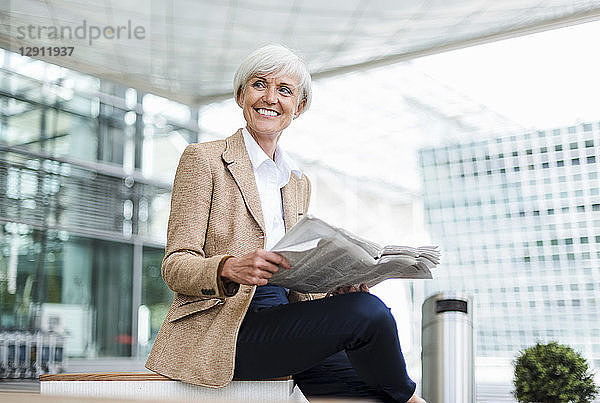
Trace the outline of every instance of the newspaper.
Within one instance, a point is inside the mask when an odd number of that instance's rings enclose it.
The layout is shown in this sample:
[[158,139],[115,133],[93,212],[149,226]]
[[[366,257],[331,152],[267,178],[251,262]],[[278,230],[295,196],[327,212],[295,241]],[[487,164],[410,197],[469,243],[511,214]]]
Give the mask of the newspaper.
[[334,227],[319,219],[310,215],[305,215],[271,250],[287,257],[293,269],[287,270],[282,268],[272,276],[269,283],[281,286],[305,293],[315,293],[330,292],[343,285],[358,285],[363,283],[370,287],[390,278],[428,279],[432,278],[430,269],[439,264],[440,253],[436,246],[425,246],[416,248],[407,246],[382,246],[361,238],[343,229]]

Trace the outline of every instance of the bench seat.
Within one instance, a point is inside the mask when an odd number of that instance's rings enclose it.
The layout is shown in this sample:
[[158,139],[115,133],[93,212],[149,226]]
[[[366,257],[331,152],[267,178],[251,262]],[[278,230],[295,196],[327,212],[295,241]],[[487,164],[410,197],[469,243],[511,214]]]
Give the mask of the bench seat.
[[235,380],[225,387],[217,389],[198,386],[176,381],[161,375],[153,373],[79,373],[73,374],[40,375],[40,391],[42,396],[69,396],[87,398],[140,399],[183,401],[234,402],[308,402],[299,389],[294,387],[294,380],[290,377],[256,381]]

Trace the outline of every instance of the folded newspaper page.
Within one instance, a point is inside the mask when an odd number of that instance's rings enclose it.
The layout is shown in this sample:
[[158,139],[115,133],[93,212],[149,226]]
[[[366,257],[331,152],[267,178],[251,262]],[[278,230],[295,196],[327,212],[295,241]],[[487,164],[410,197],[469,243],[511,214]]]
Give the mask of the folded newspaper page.
[[332,226],[314,216],[308,215],[300,220],[271,250],[284,256],[291,262],[292,270],[281,269],[271,277],[269,283],[306,293],[320,293],[333,291],[340,286],[365,284],[370,287],[390,278],[421,279],[432,279],[430,270],[439,264],[440,253],[437,246],[410,247],[406,246],[382,246],[361,238],[345,230]]

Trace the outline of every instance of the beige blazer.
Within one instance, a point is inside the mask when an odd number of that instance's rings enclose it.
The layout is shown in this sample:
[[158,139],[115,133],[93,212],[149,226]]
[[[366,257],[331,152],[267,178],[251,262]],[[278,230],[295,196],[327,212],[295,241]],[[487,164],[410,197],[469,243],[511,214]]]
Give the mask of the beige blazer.
[[[240,256],[264,247],[265,227],[253,170],[240,130],[225,140],[189,145],[181,157],[174,181],[165,255],[162,265],[162,275],[167,285],[175,292],[172,305],[157,336],[146,364],[148,369],[171,378],[207,387],[222,387],[229,383],[233,376],[237,334],[256,287],[245,285],[227,290],[220,278],[221,266],[227,256]],[[287,232],[307,210],[310,196],[310,184],[306,176],[299,178],[293,173],[288,183],[282,190],[283,214]],[[290,292],[290,301],[309,299],[310,296]]]

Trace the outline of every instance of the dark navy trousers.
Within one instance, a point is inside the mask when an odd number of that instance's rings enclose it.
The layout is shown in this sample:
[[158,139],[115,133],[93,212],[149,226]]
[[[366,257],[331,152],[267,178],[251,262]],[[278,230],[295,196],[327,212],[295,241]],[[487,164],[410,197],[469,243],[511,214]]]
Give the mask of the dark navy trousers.
[[320,299],[276,306],[247,312],[238,334],[234,377],[238,379],[266,379],[292,375],[306,397],[366,398],[386,402],[406,402],[414,393],[416,385],[408,376],[397,333],[396,324],[389,308],[374,295],[362,292],[354,292]]

